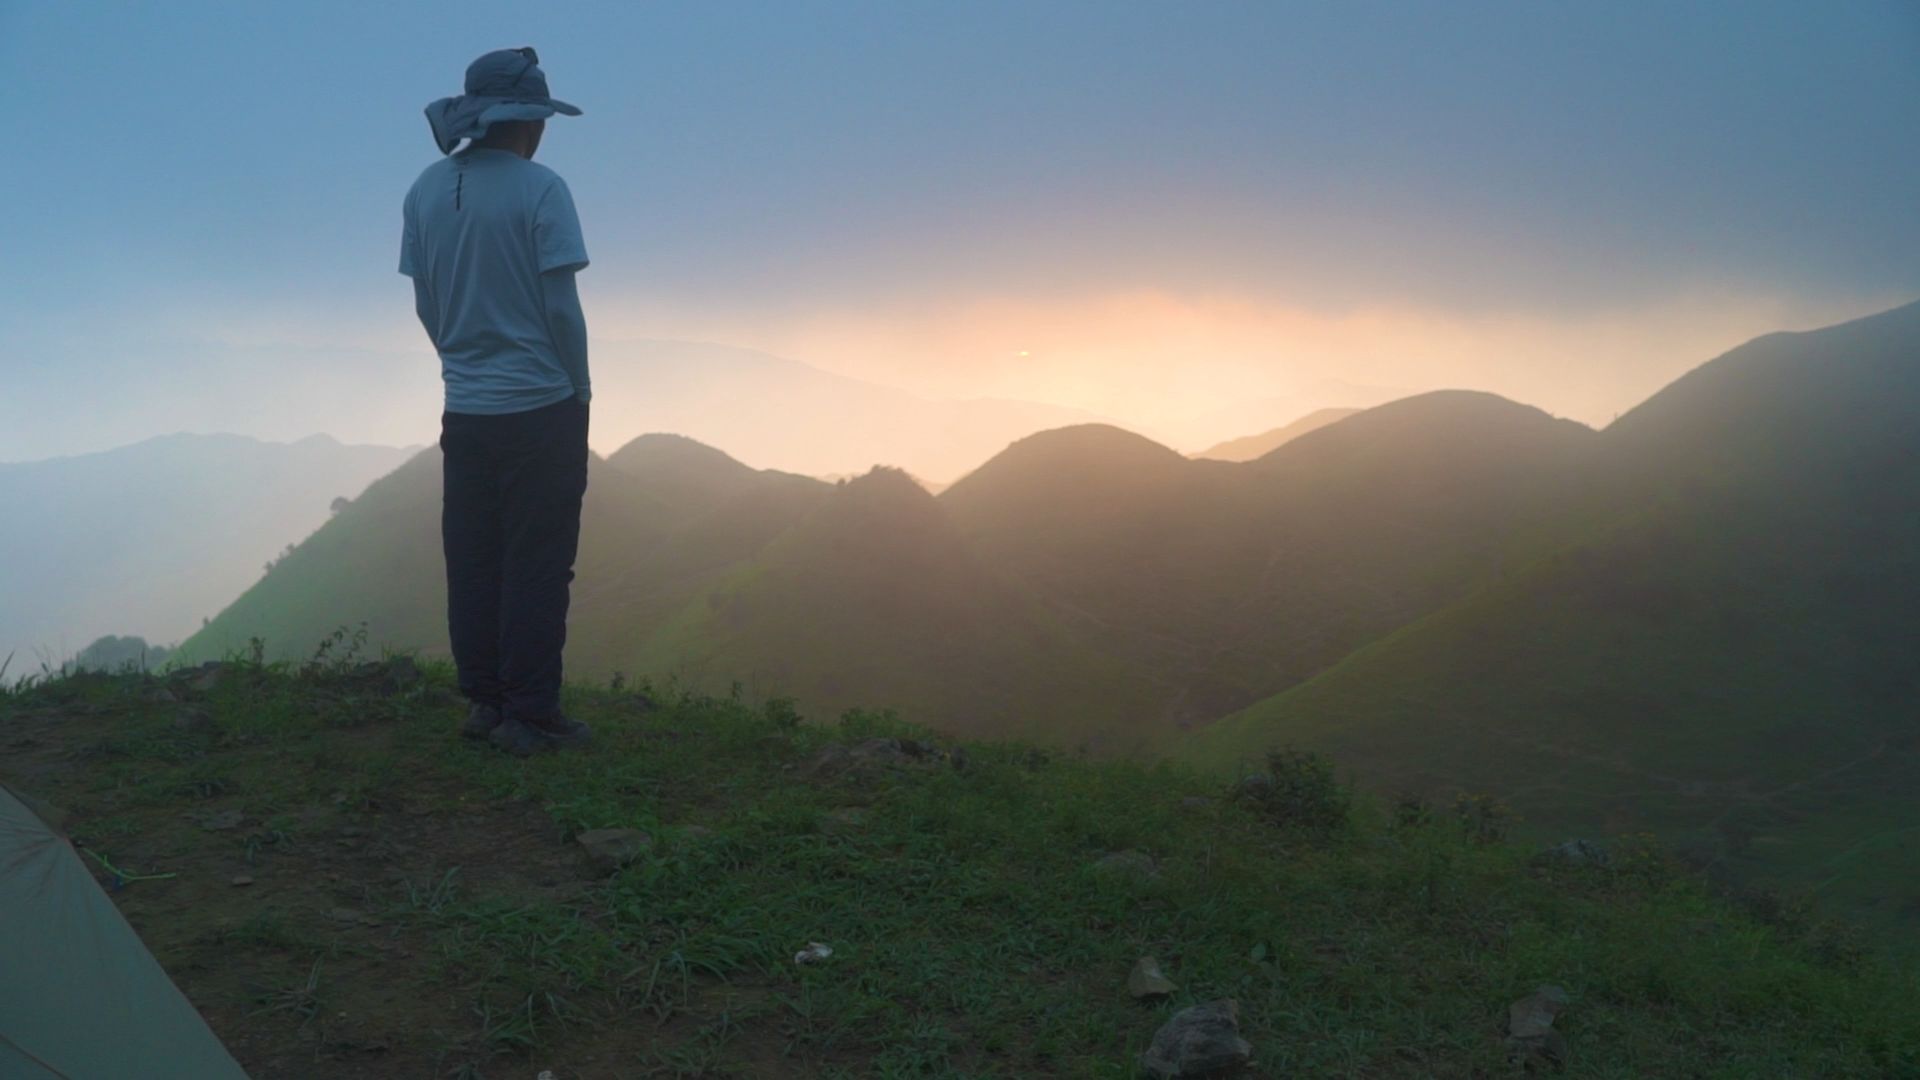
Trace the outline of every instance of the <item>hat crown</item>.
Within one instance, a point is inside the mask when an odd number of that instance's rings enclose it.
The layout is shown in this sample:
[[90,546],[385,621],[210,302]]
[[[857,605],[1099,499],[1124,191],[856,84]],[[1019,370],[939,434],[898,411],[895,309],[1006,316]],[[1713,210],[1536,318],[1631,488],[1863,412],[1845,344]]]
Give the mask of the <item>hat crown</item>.
[[471,96],[517,99],[547,99],[550,95],[544,75],[531,48],[497,50],[485,54],[469,65],[465,75],[464,93]]

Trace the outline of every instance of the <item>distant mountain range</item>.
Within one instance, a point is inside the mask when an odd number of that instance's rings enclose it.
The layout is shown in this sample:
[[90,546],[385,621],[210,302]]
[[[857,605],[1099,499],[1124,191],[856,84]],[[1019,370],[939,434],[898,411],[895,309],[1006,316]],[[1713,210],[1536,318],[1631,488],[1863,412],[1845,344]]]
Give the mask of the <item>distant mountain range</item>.
[[[1018,734],[1106,752],[1174,753],[1225,768],[1283,743],[1328,750],[1370,783],[1438,791],[1471,787],[1510,798],[1538,828],[1659,829],[1734,872],[1814,882],[1888,913],[1919,899],[1886,868],[1920,877],[1897,832],[1920,808],[1911,612],[1920,609],[1920,304],[1820,332],[1764,337],[1696,370],[1602,432],[1485,393],[1426,393],[1338,418],[1245,462],[1193,459],[1110,424],[1080,424],[1022,437],[934,496],[894,469],[835,484],[751,467],[691,438],[643,436],[593,466],[569,655],[576,676],[637,675],[794,696],[816,717],[857,705],[898,707],[917,720],[971,735]],[[336,626],[366,621],[375,642],[444,650],[435,450],[374,485],[183,647],[189,657],[213,656],[259,633],[279,655],[299,655]],[[1866,844],[1831,858],[1838,837]]]
[[1250,461],[1263,456],[1300,436],[1355,414],[1362,410],[1350,408],[1322,408],[1314,411],[1286,425],[1255,435],[1231,439],[1190,455],[1195,458],[1240,462]]
[[696,342],[640,340],[596,343],[594,357],[595,445],[621,445],[644,433],[671,432],[724,448],[739,460],[811,475],[861,473],[876,465],[900,467],[937,484],[950,482],[1015,440],[1038,430],[1109,419],[1083,410],[1025,401],[989,398],[960,400],[932,399],[753,350]]
[[102,635],[137,635],[156,645],[181,640],[260,577],[262,565],[327,520],[333,498],[351,496],[413,455],[414,449],[343,445],[325,435],[279,444],[232,435],[172,435],[101,453],[0,465],[0,590],[0,660],[13,653],[12,676],[58,664]]
[[[1466,591],[1507,560],[1515,519],[1545,518],[1557,504],[1556,475],[1594,433],[1491,395],[1445,391],[1378,408],[1245,465],[1190,460],[1148,439],[1108,425],[1079,425],[1023,438],[935,497],[898,471],[882,469],[839,485],[745,465],[684,436],[644,435],[591,469],[570,651],[576,672],[674,675],[710,686],[738,680],[830,710],[881,703],[976,732],[1040,734],[1110,750],[1144,747],[1302,680],[1367,641]],[[278,655],[298,655],[336,627],[367,620],[374,642],[443,649],[437,450],[430,450],[372,487],[183,648],[183,656],[213,656],[261,635]],[[1460,489],[1455,499],[1424,479],[1409,489],[1395,466],[1401,452]],[[1407,528],[1427,534],[1417,550],[1401,542]]]

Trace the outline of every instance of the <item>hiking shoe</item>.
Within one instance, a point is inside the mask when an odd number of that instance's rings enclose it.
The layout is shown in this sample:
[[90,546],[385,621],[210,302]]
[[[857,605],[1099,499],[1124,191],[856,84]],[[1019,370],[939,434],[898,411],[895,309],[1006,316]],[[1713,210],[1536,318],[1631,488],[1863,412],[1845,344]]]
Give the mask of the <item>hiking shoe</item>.
[[535,724],[513,717],[508,717],[488,736],[492,744],[518,757],[526,757],[541,752],[586,745],[591,739],[591,730],[585,723],[559,716],[546,723]]
[[460,728],[460,735],[464,738],[474,740],[486,740],[502,722],[503,718],[498,706],[488,703],[476,702],[471,704],[467,718]]

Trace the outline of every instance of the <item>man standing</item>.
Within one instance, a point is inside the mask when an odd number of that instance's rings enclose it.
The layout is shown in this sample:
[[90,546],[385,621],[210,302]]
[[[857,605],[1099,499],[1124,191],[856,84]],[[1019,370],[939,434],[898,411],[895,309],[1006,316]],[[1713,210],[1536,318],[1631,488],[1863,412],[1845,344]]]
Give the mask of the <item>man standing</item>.
[[449,632],[461,691],[471,704],[462,733],[520,755],[586,743],[588,726],[563,716],[559,702],[567,612],[587,474],[588,380],[586,330],[574,278],[589,262],[570,192],[557,173],[532,161],[548,116],[581,111],[551,97],[533,48],[490,51],[467,68],[464,95],[436,101],[425,110],[443,158],[425,169],[406,196],[399,271],[413,279],[417,313],[440,358],[446,394],[441,440],[444,483],[442,533],[447,575]]

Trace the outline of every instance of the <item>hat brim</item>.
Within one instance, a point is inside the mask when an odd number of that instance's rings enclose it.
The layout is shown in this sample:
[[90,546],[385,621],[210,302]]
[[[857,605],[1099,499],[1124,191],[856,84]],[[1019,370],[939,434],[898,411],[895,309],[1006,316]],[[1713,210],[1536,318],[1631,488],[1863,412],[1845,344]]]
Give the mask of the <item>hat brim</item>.
[[571,116],[581,115],[582,111],[573,105],[552,99],[545,99],[541,101],[504,102],[487,107],[477,117],[478,124],[483,128],[497,122],[521,120],[541,120],[556,114]]

